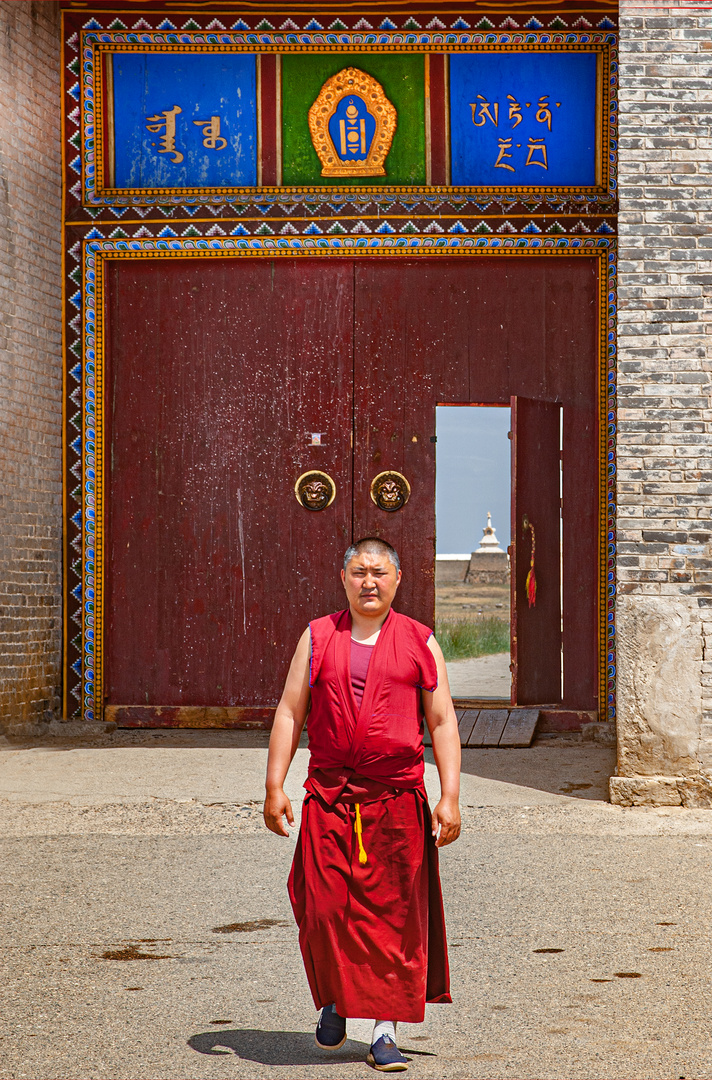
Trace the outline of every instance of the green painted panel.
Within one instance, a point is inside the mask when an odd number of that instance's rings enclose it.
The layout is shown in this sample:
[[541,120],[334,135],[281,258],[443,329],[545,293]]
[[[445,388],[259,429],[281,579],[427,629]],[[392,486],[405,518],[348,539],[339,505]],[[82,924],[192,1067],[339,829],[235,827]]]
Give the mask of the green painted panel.
[[[283,182],[284,186],[403,185],[425,184],[425,127],[424,58],[422,54],[401,55],[341,54],[282,55],[282,122]],[[328,78],[349,66],[356,67],[377,79],[397,111],[397,126],[392,145],[385,162],[386,177],[327,178],[321,176],[321,164],[312,143],[308,126],[308,111]]]

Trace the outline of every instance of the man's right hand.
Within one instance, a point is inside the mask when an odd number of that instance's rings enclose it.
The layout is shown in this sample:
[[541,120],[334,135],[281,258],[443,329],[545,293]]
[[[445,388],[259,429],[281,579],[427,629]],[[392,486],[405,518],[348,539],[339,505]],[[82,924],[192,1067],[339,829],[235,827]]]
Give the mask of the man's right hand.
[[283,789],[267,791],[263,811],[264,820],[268,829],[278,835],[288,837],[289,833],[284,824],[283,817],[284,815],[291,826],[294,827],[294,817],[290,801]]

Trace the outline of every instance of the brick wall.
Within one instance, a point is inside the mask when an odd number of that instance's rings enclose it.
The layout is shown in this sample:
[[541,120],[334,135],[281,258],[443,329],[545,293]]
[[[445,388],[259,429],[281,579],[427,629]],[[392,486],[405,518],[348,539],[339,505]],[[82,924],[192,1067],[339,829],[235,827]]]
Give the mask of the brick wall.
[[59,15],[56,3],[1,0],[0,11],[0,379],[0,730],[17,730],[40,722],[59,709],[61,634],[61,317],[59,81]]
[[712,263],[712,9],[708,6],[621,1],[620,139],[619,494],[619,773],[640,783],[611,782],[621,801],[650,801],[710,805],[712,758],[712,409],[711,397]]

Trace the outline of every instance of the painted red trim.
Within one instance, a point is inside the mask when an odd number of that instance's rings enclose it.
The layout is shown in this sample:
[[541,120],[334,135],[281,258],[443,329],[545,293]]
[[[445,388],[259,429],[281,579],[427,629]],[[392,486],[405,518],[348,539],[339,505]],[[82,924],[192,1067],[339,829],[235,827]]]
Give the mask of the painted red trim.
[[537,734],[573,731],[580,731],[584,725],[601,719],[595,710],[578,711],[561,709],[546,709],[541,711],[539,723],[537,729]]
[[431,135],[430,139],[431,155],[431,183],[435,186],[447,184],[447,148],[448,142],[445,74],[446,56],[441,53],[431,53],[429,58],[430,66],[430,117]]
[[260,56],[261,74],[260,84],[261,92],[260,106],[261,110],[261,133],[262,185],[267,187],[276,186],[278,181],[277,141],[277,55],[264,53]]
[[104,719],[122,728],[163,728],[270,729],[274,716],[274,708],[175,706],[134,706],[110,705],[105,708]]

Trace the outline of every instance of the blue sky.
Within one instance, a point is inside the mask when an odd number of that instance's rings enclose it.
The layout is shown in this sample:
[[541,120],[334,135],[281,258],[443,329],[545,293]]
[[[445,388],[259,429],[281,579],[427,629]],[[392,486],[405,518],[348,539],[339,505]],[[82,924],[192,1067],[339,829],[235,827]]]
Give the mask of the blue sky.
[[511,416],[509,408],[458,406],[439,406],[436,411],[436,519],[437,537],[436,550],[438,554],[471,552],[478,546],[490,511],[500,545],[505,549],[510,540],[510,508],[511,474],[509,429]]

